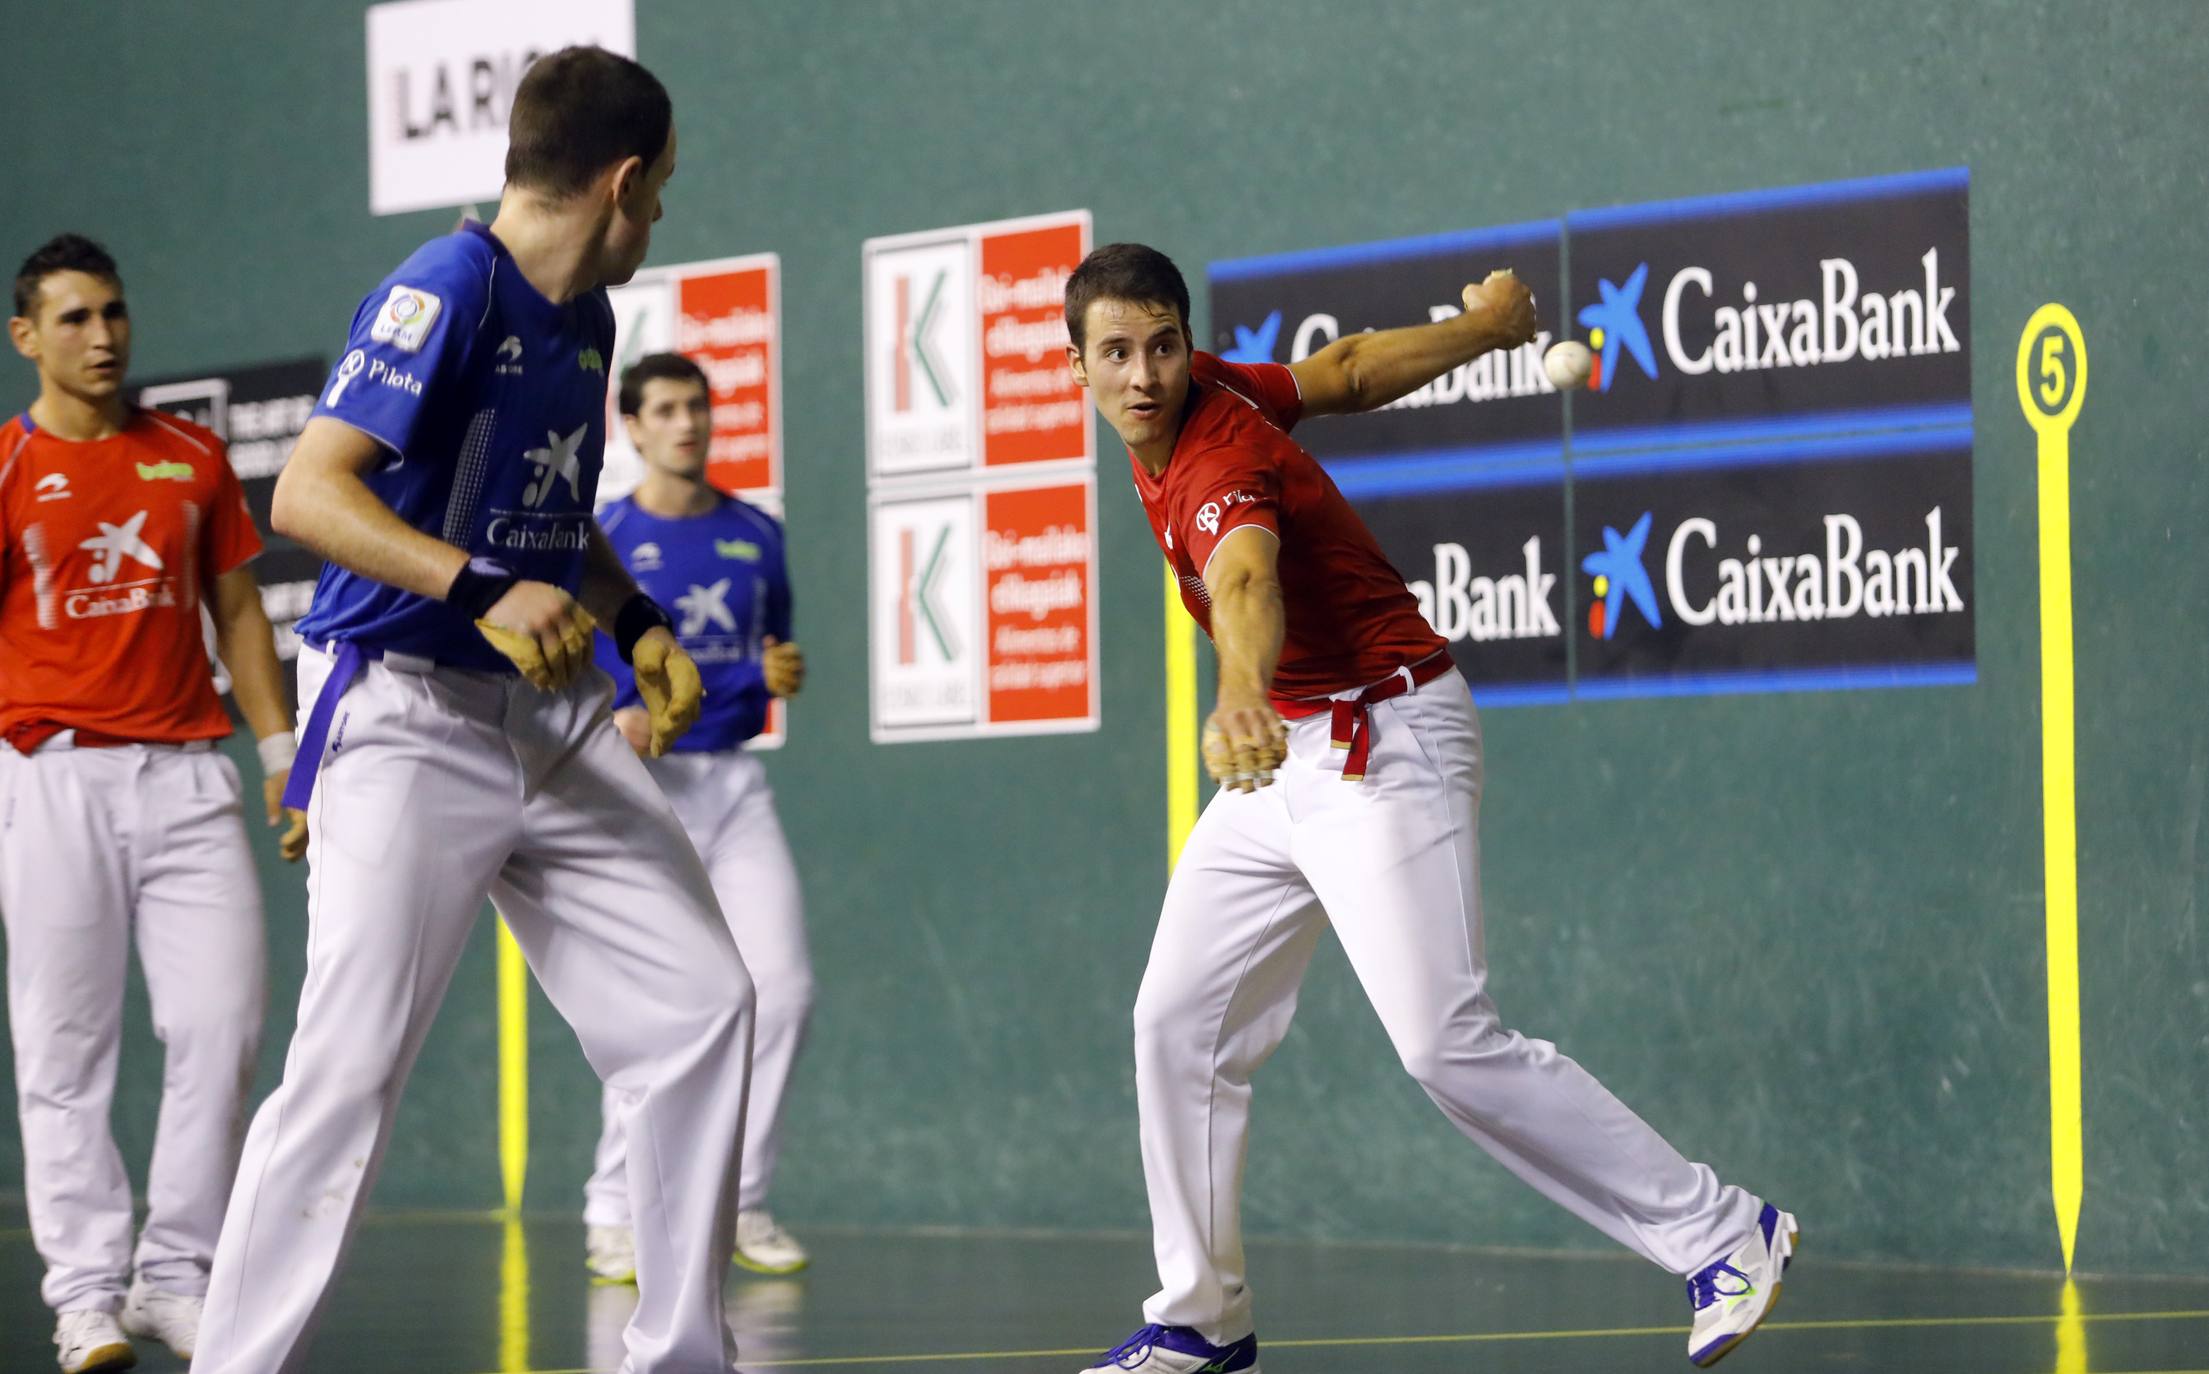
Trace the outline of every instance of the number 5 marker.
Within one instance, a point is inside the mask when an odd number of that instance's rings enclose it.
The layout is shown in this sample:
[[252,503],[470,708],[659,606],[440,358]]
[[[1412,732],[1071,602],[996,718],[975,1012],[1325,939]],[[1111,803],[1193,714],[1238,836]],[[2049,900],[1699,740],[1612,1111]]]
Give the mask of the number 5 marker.
[[2052,1192],[2066,1272],[2071,1270],[2083,1194],[2083,1131],[2077,901],[2074,726],[2068,435],[2086,392],[2088,365],[2082,331],[2069,309],[2051,302],[2034,312],[2023,331],[2017,361],[2019,404],[2038,437],[2039,539],[2045,892],[2050,1080]]

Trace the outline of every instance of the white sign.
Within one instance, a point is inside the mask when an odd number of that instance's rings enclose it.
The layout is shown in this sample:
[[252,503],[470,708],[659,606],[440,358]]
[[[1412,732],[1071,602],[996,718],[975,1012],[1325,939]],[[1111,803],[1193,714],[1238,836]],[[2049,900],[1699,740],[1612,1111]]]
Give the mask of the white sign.
[[870,242],[864,256],[866,317],[865,374],[872,475],[888,476],[970,468],[979,450],[976,319],[973,285],[973,246],[964,229],[951,236]]
[[871,633],[875,738],[929,738],[972,733],[982,722],[981,656],[984,650],[980,626],[975,503],[970,493],[878,503],[871,510]]
[[371,212],[385,214],[495,200],[503,187],[508,113],[521,76],[536,58],[570,45],[593,44],[632,58],[635,54],[633,0],[399,0],[371,6],[366,13]]

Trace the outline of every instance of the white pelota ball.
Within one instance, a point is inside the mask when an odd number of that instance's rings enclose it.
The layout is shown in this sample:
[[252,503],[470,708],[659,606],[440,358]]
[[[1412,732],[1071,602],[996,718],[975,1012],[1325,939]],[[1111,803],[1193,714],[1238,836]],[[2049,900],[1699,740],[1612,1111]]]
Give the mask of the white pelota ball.
[[1584,386],[1591,375],[1593,358],[1587,346],[1575,340],[1565,340],[1552,345],[1543,357],[1545,371],[1553,386],[1562,391],[1575,389]]

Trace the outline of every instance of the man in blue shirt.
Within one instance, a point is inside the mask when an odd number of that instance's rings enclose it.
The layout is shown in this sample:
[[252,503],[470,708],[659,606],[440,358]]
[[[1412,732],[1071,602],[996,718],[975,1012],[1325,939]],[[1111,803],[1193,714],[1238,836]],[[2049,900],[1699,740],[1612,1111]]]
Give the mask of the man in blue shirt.
[[[761,760],[741,747],[765,727],[771,698],[792,696],[803,682],[803,657],[790,638],[791,604],[782,525],[754,507],[717,491],[704,480],[712,418],[707,377],[693,360],[669,353],[647,356],[623,372],[617,394],[626,430],[647,471],[639,488],[599,511],[604,532],[640,587],[675,612],[677,636],[705,678],[706,700],[699,721],[666,756],[646,761],[708,868],[722,911],[757,987],[756,1032],[738,1201],[736,1263],[759,1272],[784,1275],[807,1266],[809,1256],[764,1207],[779,1149],[783,1098],[811,1010],[813,986],[798,881]],[[623,1129],[617,1101],[609,1089],[594,1173],[585,1187],[588,1265],[601,1279],[626,1280],[636,1270]],[[614,720],[639,753],[649,755],[649,719],[630,673],[601,637],[598,661],[617,681]]]
[[642,66],[595,48],[570,48],[538,61],[519,85],[511,115],[506,189],[496,220],[425,244],[362,302],[341,358],[276,487],[271,523],[329,559],[301,633],[300,697],[306,717],[290,800],[311,811],[309,967],[282,1084],[254,1118],[215,1259],[194,1368],[202,1374],[277,1374],[298,1369],[386,1147],[403,1084],[487,895],[494,897],[538,979],[621,1104],[638,1229],[639,1304],[627,1330],[626,1374],[730,1369],[733,1355],[720,1299],[734,1232],[732,1185],[750,1054],[752,987],[696,854],[657,787],[608,717],[611,685],[590,663],[593,625],[604,624],[633,668],[650,716],[650,751],[662,753],[697,715],[700,683],[663,610],[637,589],[592,519],[614,324],[604,288],[628,280],[643,259],[677,151],[669,95]]

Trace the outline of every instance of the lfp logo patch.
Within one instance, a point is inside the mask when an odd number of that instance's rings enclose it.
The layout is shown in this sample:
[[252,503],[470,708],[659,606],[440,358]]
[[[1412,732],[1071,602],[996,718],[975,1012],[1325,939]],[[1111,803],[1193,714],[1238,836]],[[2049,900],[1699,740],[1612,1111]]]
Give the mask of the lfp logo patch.
[[442,310],[442,300],[436,295],[417,288],[400,285],[393,288],[379,312],[370,334],[371,341],[385,343],[405,352],[419,352]]

